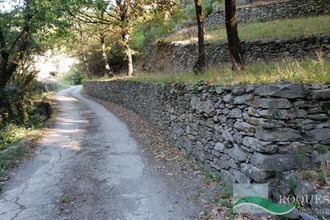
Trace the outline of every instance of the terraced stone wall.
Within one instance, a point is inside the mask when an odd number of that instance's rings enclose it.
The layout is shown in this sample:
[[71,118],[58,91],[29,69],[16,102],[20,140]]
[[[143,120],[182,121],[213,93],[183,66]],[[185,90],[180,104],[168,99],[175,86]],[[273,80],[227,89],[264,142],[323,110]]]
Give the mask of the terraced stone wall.
[[[322,35],[320,36],[299,37],[295,38],[272,40],[267,39],[263,40],[247,41],[242,41],[242,47],[244,51],[244,57],[247,63],[271,62],[286,59],[317,59],[320,54],[326,59],[330,59],[330,35]],[[152,49],[143,64],[142,68],[144,71],[155,72],[179,72],[192,71],[195,64],[198,58],[198,46],[195,44],[161,43],[160,43]],[[231,62],[229,51],[227,43],[217,42],[206,44],[206,63],[208,67],[220,67]]]
[[[246,7],[242,7],[237,9],[237,19],[240,24],[244,23],[248,23],[258,21],[269,21],[278,19],[282,19],[303,17],[323,15],[330,13],[330,5],[326,1],[318,0],[291,0],[289,1],[279,1],[267,4],[253,5]],[[224,11],[215,11],[206,18],[205,25],[209,27],[217,27],[221,26],[225,24],[225,15]]]
[[157,128],[174,146],[183,150],[206,167],[217,172],[227,181],[243,183],[254,182],[267,182],[275,178],[276,174],[319,167],[324,159],[329,158],[330,142],[330,85],[315,86],[285,83],[273,85],[221,86],[139,83],[130,81],[96,81],[84,83],[84,92],[90,96],[103,100],[119,104],[139,114]]

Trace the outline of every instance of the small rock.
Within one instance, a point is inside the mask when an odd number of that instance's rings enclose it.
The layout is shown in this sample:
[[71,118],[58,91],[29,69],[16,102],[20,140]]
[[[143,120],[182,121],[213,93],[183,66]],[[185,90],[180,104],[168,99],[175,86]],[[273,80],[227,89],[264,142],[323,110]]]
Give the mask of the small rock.
[[225,147],[223,143],[217,142],[215,145],[214,149],[217,151],[222,152],[224,151]]
[[251,137],[244,137],[243,140],[242,144],[253,149],[260,152],[271,153],[272,153],[276,152],[277,148],[277,146],[275,145],[271,145],[271,142],[267,142],[261,141],[255,138]]
[[230,132],[226,129],[224,129],[222,133],[222,137],[227,141],[233,142],[234,140],[234,139]]
[[236,122],[234,125],[234,126],[237,130],[246,132],[250,132],[254,133],[256,129],[254,129],[256,128],[248,123],[244,122]]
[[294,142],[287,145],[281,146],[278,149],[279,153],[297,153],[301,151],[301,150],[306,148],[306,144],[305,144],[298,142]]
[[245,92],[245,87],[243,86],[235,86],[232,91],[232,94],[235,95],[243,95]]
[[224,90],[224,88],[222,87],[216,87],[215,90],[216,93],[219,94],[223,94]]
[[241,95],[243,96],[238,96],[233,99],[233,104],[244,104],[246,100],[247,95]]
[[303,197],[307,196],[311,195],[311,194],[314,190],[314,188],[312,184],[307,181],[303,180],[299,180],[301,181],[297,181],[297,184],[295,188],[294,193],[297,196],[305,196]]
[[221,172],[221,178],[224,182],[224,183],[228,184],[235,183],[235,178],[229,171],[225,170],[222,169]]
[[258,182],[264,182],[267,178],[271,176],[271,173],[263,171],[260,169],[256,167],[251,164],[245,164],[245,163],[241,165],[241,169],[243,173],[247,175],[249,177]]
[[242,135],[241,134],[236,132],[237,133],[234,133],[233,137],[235,142],[239,144],[243,143],[242,142]]
[[201,102],[199,97],[195,96],[193,96],[190,102],[191,108],[196,110],[200,108],[200,104]]
[[229,170],[231,171],[231,174],[232,172],[234,176],[236,181],[239,183],[243,184],[244,183],[246,184],[251,182],[251,179],[243,173],[239,171],[235,170],[231,170],[233,169]]
[[223,101],[227,103],[229,103],[233,101],[233,96],[231,94],[227,94],[227,95],[223,97]]
[[204,112],[209,115],[213,115],[213,114],[215,110],[214,103],[212,101],[208,100],[205,102],[203,102],[201,111]]
[[247,161],[248,157],[248,153],[244,151],[239,147],[236,145],[233,146],[235,147],[228,149],[227,150],[226,148],[225,153],[235,160],[240,161]]
[[[312,200],[311,198],[310,204],[313,209],[320,209],[318,210],[325,209],[329,209],[330,205],[330,196],[328,191],[326,190],[319,190],[317,191],[311,195]],[[328,215],[330,214],[328,210]]]
[[242,111],[239,109],[234,109],[230,111],[229,117],[232,118],[242,118]]

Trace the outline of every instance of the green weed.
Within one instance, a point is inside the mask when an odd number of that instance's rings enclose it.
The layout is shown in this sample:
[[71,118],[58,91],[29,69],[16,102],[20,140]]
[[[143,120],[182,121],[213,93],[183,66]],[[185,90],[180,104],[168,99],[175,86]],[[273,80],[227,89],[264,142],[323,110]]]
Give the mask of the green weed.
[[[265,22],[264,20],[260,18],[254,23],[239,25],[239,35],[242,40],[250,40],[270,38],[287,38],[301,36],[306,36],[323,34],[330,33],[330,26],[328,25],[330,21],[330,15],[323,16],[291,19],[284,19]],[[218,28],[206,29],[206,41],[210,42],[221,41],[227,41],[227,37],[225,28]],[[182,33],[168,36],[165,40],[169,42],[190,40],[192,39],[187,39],[187,34]],[[192,40],[197,42],[197,36]]]
[[144,82],[146,81],[158,83],[179,83],[177,82],[185,83],[198,84],[202,81],[217,85],[262,84],[270,84],[284,81],[288,81],[298,83],[330,83],[330,60],[321,60],[317,61],[311,60],[310,61],[284,60],[284,61],[272,63],[248,64],[243,71],[239,73],[232,71],[231,67],[227,66],[220,68],[210,69],[206,70],[204,74],[196,75],[192,72],[172,73],[137,73],[137,75],[131,78],[123,77],[114,78],[113,80],[119,79],[126,80],[130,80],[140,82]]

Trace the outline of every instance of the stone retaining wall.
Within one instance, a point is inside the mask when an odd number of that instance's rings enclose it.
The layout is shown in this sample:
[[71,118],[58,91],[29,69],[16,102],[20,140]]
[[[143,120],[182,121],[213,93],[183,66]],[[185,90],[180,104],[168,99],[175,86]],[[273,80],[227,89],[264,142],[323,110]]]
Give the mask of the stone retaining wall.
[[[281,19],[303,17],[322,15],[330,13],[330,6],[323,1],[319,0],[291,0],[291,1],[275,3],[238,8],[237,11],[237,18],[239,23],[247,23],[255,21],[267,21]],[[207,16],[205,23],[206,26],[213,27],[223,26],[225,23],[225,15],[224,11],[217,11]]]
[[[291,58],[296,59],[302,59],[317,58],[317,53],[322,53],[325,58],[330,58],[330,36],[326,35],[320,35],[322,36],[301,37],[297,38],[274,40],[243,41],[242,45],[247,63],[266,62]],[[143,64],[142,68],[144,71],[157,72],[179,72],[192,71],[195,63],[198,57],[198,46],[195,44],[160,43],[152,49]],[[219,42],[221,43],[211,43],[206,45],[206,62],[208,67],[219,67],[231,62],[229,53],[228,44]]]
[[265,182],[275,177],[275,173],[304,169],[321,165],[321,161],[329,155],[330,141],[330,85],[320,86],[311,86],[286,83],[273,85],[221,86],[140,83],[129,81],[116,81],[100,82],[96,81],[84,83],[84,92],[93,97],[119,104],[139,114],[153,125],[176,147],[182,149],[205,166],[220,173],[222,178],[227,181],[243,183],[254,182]]

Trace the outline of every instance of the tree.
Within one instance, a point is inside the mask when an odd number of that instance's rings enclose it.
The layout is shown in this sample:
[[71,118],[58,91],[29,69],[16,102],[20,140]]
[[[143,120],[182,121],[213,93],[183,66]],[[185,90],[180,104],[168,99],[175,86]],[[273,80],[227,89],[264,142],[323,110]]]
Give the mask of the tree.
[[51,2],[46,0],[24,0],[22,5],[18,5],[10,11],[0,11],[0,88],[4,88],[8,82],[15,73],[20,64],[25,57],[30,54],[39,52],[48,47],[52,47],[55,43],[55,38],[59,35],[63,36],[65,28],[68,23],[65,19],[58,19],[62,16],[62,12],[59,9],[57,0]]
[[[70,14],[79,20],[88,24],[101,24],[109,27],[105,28],[115,34],[119,35],[121,39],[121,43],[124,49],[126,57],[127,63],[127,75],[132,77],[134,72],[133,65],[132,50],[130,44],[130,35],[132,27],[138,23],[141,19],[146,18],[146,14],[150,11],[149,6],[152,7],[155,0],[117,0],[113,1],[97,0],[81,0],[76,2],[74,5],[70,5],[68,10]],[[104,13],[104,16],[99,16],[99,12]]]
[[[117,7],[116,8],[117,16],[113,16],[116,17],[120,22],[121,34],[122,40],[125,50],[125,52],[127,60],[127,75],[129,76],[133,76],[133,66],[132,51],[130,47],[129,40],[129,25],[130,19],[131,21],[133,17],[131,13],[129,9],[135,10],[134,9],[133,3],[132,1],[124,0],[116,0]],[[137,4],[136,7],[140,7]]]
[[[23,11],[23,21],[22,28],[20,32],[13,42],[8,42],[6,39],[5,32],[10,30],[5,30],[6,27],[4,27],[5,20],[2,21],[0,28],[0,53],[1,57],[0,62],[0,88],[4,87],[10,79],[13,74],[16,70],[19,63],[24,57],[24,54],[28,46],[28,40],[31,33],[31,23],[32,17],[30,7],[30,0],[25,0],[25,3]],[[5,17],[5,13],[1,16]]]
[[195,73],[199,73],[203,72],[204,69],[206,64],[205,63],[206,56],[205,52],[205,48],[204,29],[204,19],[205,21],[202,5],[202,0],[194,0],[195,4],[196,13],[198,32],[198,59],[194,67],[194,69]]
[[229,47],[230,52],[233,64],[233,70],[240,71],[244,66],[243,52],[242,50],[239,37],[237,28],[236,9],[236,0],[225,0],[226,28]]

